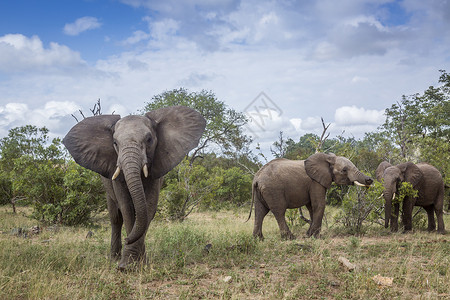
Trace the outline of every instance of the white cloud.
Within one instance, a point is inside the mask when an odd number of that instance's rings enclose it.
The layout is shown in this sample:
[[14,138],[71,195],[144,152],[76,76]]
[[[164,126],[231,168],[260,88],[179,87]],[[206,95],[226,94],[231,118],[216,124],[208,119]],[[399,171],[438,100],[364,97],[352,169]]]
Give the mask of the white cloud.
[[63,124],[63,120],[67,120],[71,114],[78,110],[79,106],[72,102],[64,101],[50,101],[43,106],[45,107],[33,109],[24,103],[8,103],[4,106],[0,106],[0,136],[4,136],[7,135],[7,129],[25,125],[33,125],[39,127],[47,127],[51,133],[52,138],[53,137],[64,135],[67,123]]
[[13,73],[18,71],[45,70],[49,68],[63,69],[68,67],[81,66],[85,64],[81,58],[79,53],[74,51],[67,47],[56,43],[50,43],[49,47],[45,48],[39,37],[33,36],[30,38],[20,34],[8,34],[0,37],[0,71],[7,73]]
[[69,23],[64,26],[63,32],[68,35],[75,36],[85,31],[95,29],[101,27],[102,24],[99,22],[97,18],[88,16],[86,16],[76,20],[74,23]]
[[129,37],[122,42],[123,45],[133,45],[142,41],[146,40],[150,38],[150,34],[140,30],[133,32],[132,36]]
[[371,110],[360,107],[352,106],[345,106],[337,109],[335,113],[335,122],[339,125],[361,125],[374,124],[379,125],[384,122],[385,118],[384,114],[384,110]]

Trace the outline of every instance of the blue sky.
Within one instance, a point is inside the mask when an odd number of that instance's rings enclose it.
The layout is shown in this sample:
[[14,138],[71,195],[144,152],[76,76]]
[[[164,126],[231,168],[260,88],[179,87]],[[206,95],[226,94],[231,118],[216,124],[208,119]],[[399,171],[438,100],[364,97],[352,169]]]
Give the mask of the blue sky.
[[[217,1],[197,0],[180,1],[170,0],[81,0],[75,1],[17,0],[0,2],[0,137],[5,136],[10,128],[29,124],[48,127],[52,136],[63,136],[76,122],[70,115],[81,109],[87,114],[97,99],[101,99],[104,113],[114,112],[123,115],[137,112],[155,95],[167,90],[183,87],[191,91],[210,90],[222,101],[237,110],[247,112],[251,121],[247,131],[266,151],[281,130],[295,140],[307,132],[321,134],[320,116],[329,124],[332,134],[361,137],[367,132],[375,130],[384,120],[383,111],[405,95],[423,92],[429,85],[437,85],[440,69],[450,71],[450,0],[408,0],[400,1],[378,0],[325,0],[313,1],[221,0]],[[262,91],[270,100],[267,107],[259,97]],[[255,118],[257,109],[265,118]]]

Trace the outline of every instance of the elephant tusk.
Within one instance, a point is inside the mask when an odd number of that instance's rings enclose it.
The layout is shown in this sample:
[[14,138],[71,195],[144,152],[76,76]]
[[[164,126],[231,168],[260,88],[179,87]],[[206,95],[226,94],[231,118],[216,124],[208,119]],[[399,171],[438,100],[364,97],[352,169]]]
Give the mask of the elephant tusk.
[[396,196],[396,195],[397,194],[393,193],[392,201],[394,201],[394,200]]
[[120,168],[118,165],[117,168],[115,172],[112,177],[112,180],[114,180],[119,176],[120,172]]
[[362,184],[355,180],[354,183],[355,185],[365,187],[370,187],[367,185]]
[[148,168],[147,164],[144,164],[143,168],[143,172],[146,179],[148,176]]

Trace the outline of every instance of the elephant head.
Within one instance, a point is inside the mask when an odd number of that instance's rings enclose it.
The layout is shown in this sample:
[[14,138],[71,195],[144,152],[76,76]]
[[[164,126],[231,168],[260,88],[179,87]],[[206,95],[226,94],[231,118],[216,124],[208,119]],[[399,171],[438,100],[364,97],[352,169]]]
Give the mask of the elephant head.
[[116,180],[122,171],[130,195],[132,200],[135,212],[135,221],[132,229],[125,241],[129,244],[133,243],[146,233],[150,220],[149,216],[155,212],[148,212],[143,183],[144,180],[156,179],[163,176],[180,162],[187,153],[197,145],[206,125],[205,119],[195,110],[182,106],[172,106],[151,111],[142,116],[132,115],[122,118],[118,115],[102,115],[87,118],[75,125],[62,141],[76,162],[86,168],[92,170],[109,179]]
[[411,183],[415,188],[421,180],[423,176],[422,172],[414,163],[410,162],[400,164],[393,166],[389,163],[384,161],[376,168],[376,176],[378,181],[383,181],[383,188],[384,186],[383,196],[385,200],[385,227],[388,228],[391,216],[392,202],[395,198],[395,195],[398,189],[400,183],[405,181]]
[[373,181],[371,178],[365,175],[348,159],[344,157],[331,154],[317,153],[312,155],[307,159],[305,161],[305,169],[308,176],[326,188],[330,188],[332,182],[341,185],[352,185],[354,184],[362,186],[369,186]]

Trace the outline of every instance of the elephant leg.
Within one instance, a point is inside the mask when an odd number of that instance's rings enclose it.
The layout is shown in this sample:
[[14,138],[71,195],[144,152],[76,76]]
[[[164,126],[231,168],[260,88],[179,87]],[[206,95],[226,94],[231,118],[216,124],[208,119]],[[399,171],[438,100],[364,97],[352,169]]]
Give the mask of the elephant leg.
[[434,205],[424,207],[425,211],[426,210],[428,218],[428,229],[426,229],[430,232],[434,231],[436,228],[436,226],[434,214]]
[[306,206],[309,212],[310,220],[309,227],[307,232],[307,236],[311,236],[311,229],[313,221],[313,213],[311,203],[308,203]]
[[122,248],[121,233],[123,222],[122,214],[119,209],[113,186],[112,181],[102,176],[101,179],[104,186],[106,192],[107,204],[111,226],[111,241],[110,256],[112,260],[120,260]]
[[280,210],[275,210],[277,211],[272,211],[272,212],[274,215],[278,224],[280,230],[281,236],[284,239],[295,239],[295,237],[290,230],[286,222],[285,215],[285,209],[284,211]]
[[107,206],[109,214],[111,225],[111,252],[110,250],[111,259],[115,260],[119,260],[121,256],[122,245],[121,236],[121,232],[123,221],[122,215],[119,209],[118,210],[117,204],[111,197],[107,196]]
[[442,187],[440,190],[436,202],[435,200],[434,209],[436,214],[438,226],[437,229],[438,233],[443,234],[445,234],[445,227],[443,217],[444,196],[444,189],[442,185]]
[[262,231],[262,227],[263,221],[265,217],[269,211],[269,209],[265,206],[258,200],[256,200],[255,203],[255,218],[254,223],[253,236],[259,238],[260,240],[264,240],[264,237]]
[[326,201],[325,196],[326,198],[326,189],[321,186],[321,185],[317,183],[311,187],[310,196],[311,201],[310,202],[311,209],[310,212],[312,212],[310,231],[306,233],[308,237],[313,236],[317,238],[319,236],[321,229],[322,221],[325,209]]
[[313,215],[311,225],[309,231],[308,233],[307,231],[307,236],[309,237],[313,236],[317,238],[319,236],[321,229],[322,221],[324,213],[325,207],[325,205],[321,206],[313,207]]
[[[399,208],[400,207],[399,203],[395,203],[394,206],[394,212],[395,213],[391,214],[390,223],[391,221],[391,232],[397,232],[398,230],[398,226]],[[404,219],[404,216],[403,217]]]

